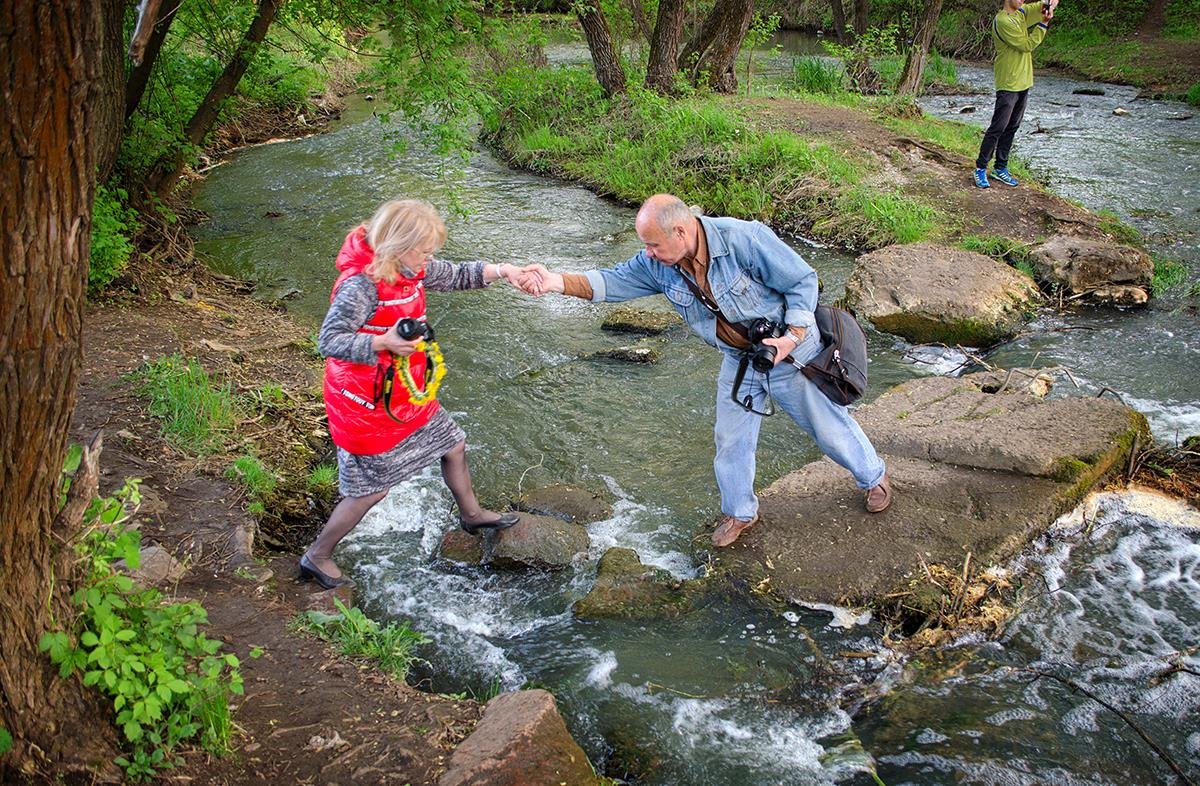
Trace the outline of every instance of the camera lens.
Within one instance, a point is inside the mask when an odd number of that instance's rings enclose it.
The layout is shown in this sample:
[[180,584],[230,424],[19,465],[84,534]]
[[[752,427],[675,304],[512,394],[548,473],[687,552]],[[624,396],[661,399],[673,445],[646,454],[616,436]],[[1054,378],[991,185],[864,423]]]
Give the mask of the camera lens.
[[411,318],[403,318],[397,322],[396,329],[398,335],[404,340],[409,341],[425,336],[428,332],[425,323],[419,321]]
[[754,351],[751,358],[751,364],[755,371],[761,373],[768,373],[775,367],[776,347],[769,345],[760,345]]

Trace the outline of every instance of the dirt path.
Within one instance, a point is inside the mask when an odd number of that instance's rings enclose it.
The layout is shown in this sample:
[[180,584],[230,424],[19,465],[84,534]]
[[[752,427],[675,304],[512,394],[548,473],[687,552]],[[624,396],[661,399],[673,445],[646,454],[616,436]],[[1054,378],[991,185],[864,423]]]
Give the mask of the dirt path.
[[[337,656],[324,641],[288,630],[288,622],[305,609],[331,607],[331,593],[314,593],[311,585],[297,583],[294,555],[277,555],[262,563],[253,547],[257,527],[238,489],[223,477],[229,456],[192,460],[162,442],[158,427],[127,375],[144,362],[175,353],[199,358],[205,369],[245,392],[254,384],[279,383],[294,406],[287,417],[265,418],[245,426],[245,433],[284,445],[309,440],[327,446],[327,434],[313,434],[305,413],[319,405],[320,362],[305,345],[308,333],[271,308],[223,288],[212,276],[199,269],[144,280],[138,301],[91,306],[85,321],[83,365],[71,436],[77,442],[104,428],[106,440],[102,460],[102,492],[122,484],[126,477],[142,477],[144,502],[138,516],[144,545],[161,544],[189,569],[176,588],[179,596],[202,601],[210,616],[209,637],[221,639],[241,659],[246,693],[233,715],[239,731],[231,757],[212,759],[199,750],[186,755],[187,766],[163,773],[166,781],[196,784],[363,783],[432,784],[445,768],[448,753],[474,726],[482,712],[479,704],[423,693]],[[309,528],[293,526],[293,540],[306,540],[321,518],[310,516]],[[255,647],[263,648],[262,658],[248,657]]]
[[998,235],[1028,245],[1055,233],[1098,239],[1115,240],[1102,227],[1097,216],[1049,192],[1034,187],[977,189],[971,181],[974,162],[967,157],[892,131],[864,111],[785,98],[763,98],[742,103],[753,120],[768,130],[787,130],[807,138],[817,138],[854,157],[869,156],[880,165],[871,183],[883,191],[897,190],[912,195],[954,217],[957,225],[945,228],[953,238],[968,235]]

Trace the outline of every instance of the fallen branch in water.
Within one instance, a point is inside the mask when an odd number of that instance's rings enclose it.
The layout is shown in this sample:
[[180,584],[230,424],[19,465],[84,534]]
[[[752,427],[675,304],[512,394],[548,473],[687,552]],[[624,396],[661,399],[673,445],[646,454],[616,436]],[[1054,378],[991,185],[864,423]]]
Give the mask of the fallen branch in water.
[[1194,786],[1193,782],[1189,779],[1171,757],[1142,730],[1130,717],[1117,707],[1101,698],[1091,691],[1072,680],[1053,673],[1030,667],[1016,667],[1018,671],[1028,672],[1035,675],[1039,678],[1044,677],[1053,679],[1094,701],[1113,713],[1123,721],[1141,737],[1167,766],[1173,771],[1184,786]]

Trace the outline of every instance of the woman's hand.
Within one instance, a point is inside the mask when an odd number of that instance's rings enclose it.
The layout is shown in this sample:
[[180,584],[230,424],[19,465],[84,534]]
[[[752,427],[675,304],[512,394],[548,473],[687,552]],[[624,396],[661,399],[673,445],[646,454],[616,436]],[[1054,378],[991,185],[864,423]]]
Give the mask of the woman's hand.
[[414,353],[417,345],[422,339],[407,341],[400,337],[396,331],[396,325],[393,325],[386,333],[374,336],[372,340],[372,348],[377,352],[386,350],[400,357],[406,357]]

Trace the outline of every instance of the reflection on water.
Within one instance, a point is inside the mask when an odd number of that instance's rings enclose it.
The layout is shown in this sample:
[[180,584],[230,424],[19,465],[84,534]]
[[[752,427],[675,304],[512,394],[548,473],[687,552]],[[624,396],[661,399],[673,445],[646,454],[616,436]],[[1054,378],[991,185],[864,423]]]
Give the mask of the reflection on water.
[[[895,681],[898,670],[872,622],[848,626],[825,610],[795,608],[779,615],[728,598],[677,621],[580,623],[569,609],[591,586],[598,557],[607,546],[624,546],[681,578],[697,575],[690,535],[716,511],[711,435],[718,354],[678,329],[648,341],[663,350],[662,362],[648,367],[590,358],[594,352],[638,340],[597,330],[607,307],[564,298],[531,299],[501,285],[477,292],[429,294],[429,310],[450,367],[441,398],[467,432],[475,483],[485,501],[501,504],[523,488],[565,481],[609,490],[617,499],[611,519],[589,525],[594,549],[580,564],[559,573],[501,574],[437,561],[436,546],[453,519],[450,496],[435,472],[401,484],[358,528],[338,555],[361,586],[360,599],[375,616],[407,618],[432,637],[430,685],[445,690],[541,684],[554,691],[572,730],[595,760],[655,784],[865,783],[869,757],[859,752],[856,734],[879,762],[886,783],[1131,783],[1163,773],[1124,728],[1064,687],[1015,670],[1017,664],[1067,665],[1072,678],[1137,710],[1181,762],[1200,767],[1200,738],[1185,729],[1198,687],[1187,671],[1148,687],[1154,667],[1200,639],[1196,600],[1196,531],[1164,523],[1172,519],[1106,509],[1103,529],[1051,539],[1028,557],[1052,582],[1006,636],[947,680],[916,670],[859,723],[838,708],[857,683]],[[381,124],[369,119],[312,139],[248,150],[212,172],[196,200],[212,219],[198,230],[199,249],[222,270],[255,279],[265,297],[298,287],[295,314],[316,327],[327,305],[333,258],[346,231],[384,199],[404,194],[447,203],[436,160],[414,149],[393,160]],[[461,195],[473,215],[450,219],[446,259],[534,260],[572,272],[614,263],[637,250],[632,212],[574,186],[510,171],[482,153],[467,168]],[[1159,434],[1196,429],[1197,329],[1193,318],[1157,306],[1140,312],[1095,311],[1046,316],[996,358],[1000,363],[1061,362],[1074,368],[1087,393],[1111,387],[1148,410]],[[869,332],[873,393],[916,375],[955,371],[963,357]],[[758,478],[760,486],[818,456],[810,441],[782,417],[764,423]],[[796,240],[797,248],[820,271],[827,299],[839,295],[853,263],[848,257]],[[841,653],[866,651],[878,656],[846,659]],[[667,308],[657,298],[638,305]]]

